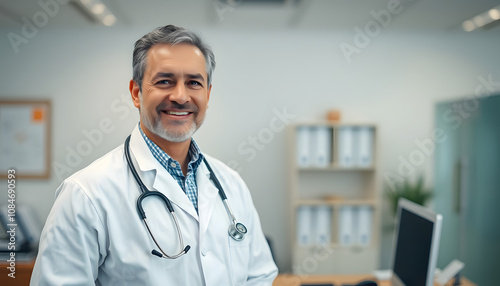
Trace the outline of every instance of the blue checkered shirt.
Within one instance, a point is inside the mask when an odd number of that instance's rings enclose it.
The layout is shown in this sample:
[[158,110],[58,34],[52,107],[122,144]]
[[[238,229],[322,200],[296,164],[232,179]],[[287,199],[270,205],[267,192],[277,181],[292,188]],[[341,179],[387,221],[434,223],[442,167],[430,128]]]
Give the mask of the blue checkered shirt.
[[196,172],[203,159],[201,151],[193,139],[191,139],[191,143],[189,148],[188,155],[190,159],[186,177],[182,172],[180,163],[173,159],[164,151],[161,148],[148,138],[139,125],[139,129],[152,154],[177,182],[188,197],[197,211],[198,211],[198,200],[196,178]]

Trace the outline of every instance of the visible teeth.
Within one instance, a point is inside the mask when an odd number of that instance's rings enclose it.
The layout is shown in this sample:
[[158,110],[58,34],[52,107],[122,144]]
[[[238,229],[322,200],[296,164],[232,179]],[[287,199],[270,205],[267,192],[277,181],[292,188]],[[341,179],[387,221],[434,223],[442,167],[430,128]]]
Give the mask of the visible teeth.
[[181,112],[171,111],[167,111],[167,114],[178,115],[186,115],[189,113],[187,112]]

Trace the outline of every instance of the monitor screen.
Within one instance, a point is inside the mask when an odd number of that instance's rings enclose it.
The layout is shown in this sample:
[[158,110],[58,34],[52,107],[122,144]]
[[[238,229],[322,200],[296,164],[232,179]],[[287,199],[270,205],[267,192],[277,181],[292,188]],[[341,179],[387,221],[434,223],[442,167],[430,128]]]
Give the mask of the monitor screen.
[[397,227],[395,235],[395,244],[393,256],[393,285],[420,286],[426,285],[431,286],[433,285],[434,274],[437,257],[442,219],[440,215],[436,214],[429,210],[406,200],[398,202],[398,218]]

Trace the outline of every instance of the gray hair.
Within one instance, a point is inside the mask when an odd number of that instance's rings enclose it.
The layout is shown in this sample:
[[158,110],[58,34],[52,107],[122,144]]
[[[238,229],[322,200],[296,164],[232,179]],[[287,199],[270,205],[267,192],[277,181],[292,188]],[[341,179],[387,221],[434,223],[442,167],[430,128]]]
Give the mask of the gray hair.
[[156,44],[169,44],[173,45],[181,43],[187,43],[196,46],[203,54],[205,58],[208,88],[211,84],[212,74],[215,68],[215,57],[209,45],[202,41],[201,37],[197,34],[184,28],[179,27],[172,25],[166,25],[168,26],[159,27],[144,36],[137,41],[136,41],[133,53],[133,79],[139,86],[141,93],[142,91],[142,82],[146,66],[147,53],[152,46]]

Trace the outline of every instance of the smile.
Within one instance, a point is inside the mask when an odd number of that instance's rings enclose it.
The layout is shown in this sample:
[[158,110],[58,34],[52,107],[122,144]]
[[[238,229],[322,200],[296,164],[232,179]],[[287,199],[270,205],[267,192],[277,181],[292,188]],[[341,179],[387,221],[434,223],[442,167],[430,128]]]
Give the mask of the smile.
[[162,111],[162,112],[167,114],[169,115],[184,116],[190,114],[190,112],[184,111],[173,111],[165,110],[167,111]]

